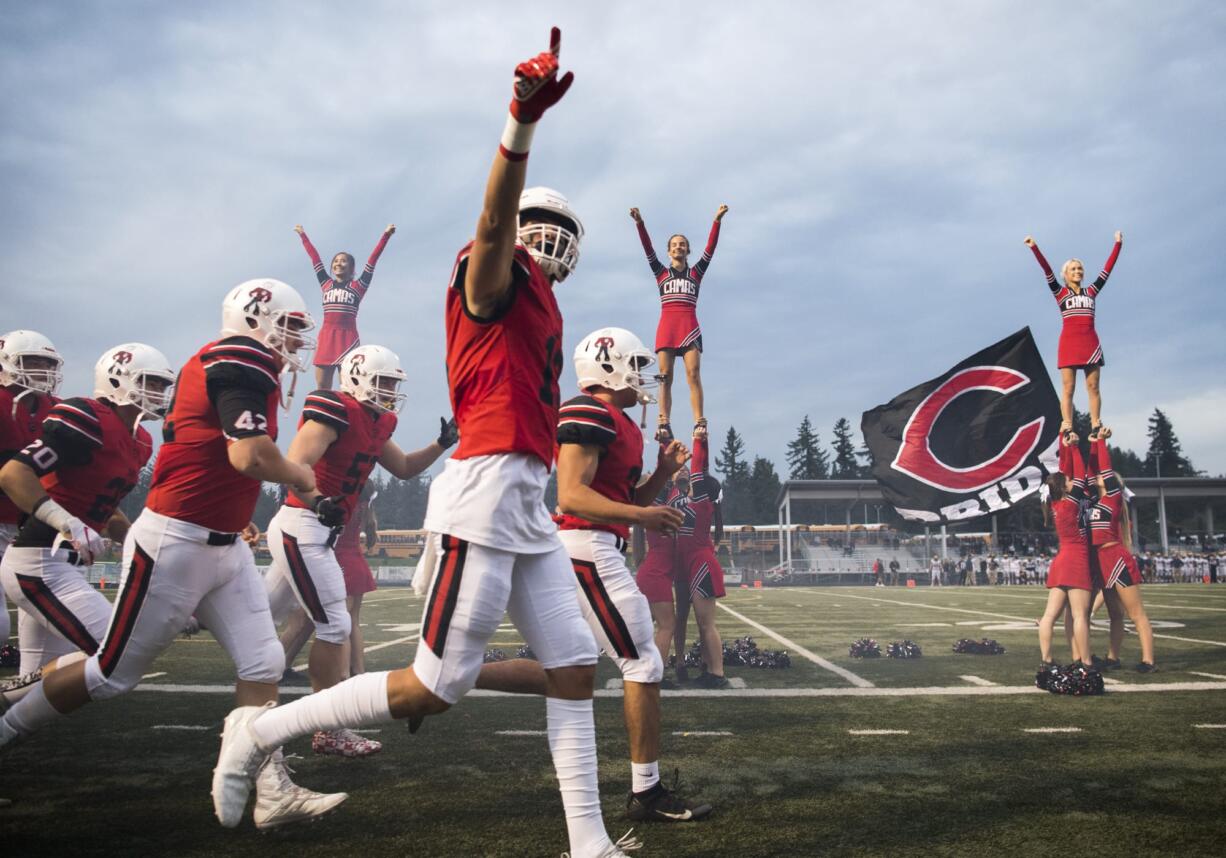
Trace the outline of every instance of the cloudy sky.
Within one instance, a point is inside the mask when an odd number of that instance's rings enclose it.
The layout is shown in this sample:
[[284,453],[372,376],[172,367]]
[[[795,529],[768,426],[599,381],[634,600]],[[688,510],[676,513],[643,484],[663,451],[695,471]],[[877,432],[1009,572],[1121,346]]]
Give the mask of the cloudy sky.
[[[442,296],[454,253],[471,235],[488,166],[502,128],[514,63],[544,48],[551,23],[563,27],[563,67],[575,71],[577,83],[536,134],[528,179],[566,192],[589,230],[578,272],[559,290],[570,350],[586,331],[613,323],[653,338],[659,303],[627,210],[640,206],[660,249],[672,231],[700,244],[720,202],[731,207],[700,301],[708,414],[715,434],[735,424],[751,451],[783,464],[785,445],[806,413],[828,441],[834,420],[859,414],[1026,324],[1054,365],[1060,315],[1022,238],[1032,232],[1055,265],[1074,255],[1097,271],[1120,228],[1126,245],[1098,311],[1105,352],[1104,417],[1124,447],[1144,448],[1145,419],[1156,405],[1167,411],[1195,465],[1214,474],[1226,473],[1225,180],[1226,7],[1215,3],[672,3],[564,4],[514,15],[524,4],[376,3],[4,3],[0,148],[0,252],[8,266],[0,328],[33,327],[49,335],[68,358],[66,393],[88,391],[93,361],[119,341],[148,340],[178,364],[216,334],[221,296],[240,280],[269,275],[297,285],[318,310],[318,289],[292,226],[302,222],[325,257],[344,248],[363,260],[387,222],[398,226],[361,312],[362,339],[396,349],[409,372],[409,402],[397,438],[405,446],[430,440],[447,405],[443,358]],[[686,432],[691,421],[682,383],[674,424]]]

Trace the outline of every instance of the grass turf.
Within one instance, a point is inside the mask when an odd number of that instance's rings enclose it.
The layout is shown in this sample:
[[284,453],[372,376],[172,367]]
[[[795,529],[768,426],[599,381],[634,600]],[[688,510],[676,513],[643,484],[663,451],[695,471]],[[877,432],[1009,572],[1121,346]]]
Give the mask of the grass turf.
[[[728,669],[747,684],[747,692],[665,696],[663,770],[681,769],[689,793],[716,804],[714,817],[701,825],[639,827],[649,855],[1038,855],[1115,849],[1133,854],[1220,855],[1226,836],[1221,807],[1226,790],[1226,729],[1196,729],[1195,723],[1226,723],[1226,681],[1216,689],[1125,693],[1116,685],[1102,698],[1065,698],[1039,693],[998,695],[990,686],[978,696],[903,695],[905,688],[974,688],[965,675],[1008,689],[1030,684],[1038,655],[1033,621],[1045,602],[1042,588],[921,589],[821,588],[732,591],[724,605],[877,686],[840,697],[750,697],[799,689],[853,689],[851,682],[793,652],[791,670]],[[230,705],[228,660],[207,634],[176,642],[153,667],[149,685],[201,684],[219,687],[219,693],[139,692],[86,709],[0,756],[0,795],[15,800],[0,816],[6,854],[153,855],[555,855],[566,848],[565,828],[544,736],[497,736],[501,730],[544,731],[544,706],[532,698],[471,697],[411,738],[400,724],[383,726],[384,753],[364,761],[315,757],[306,738],[291,744],[298,781],[315,789],[349,791],[353,797],[331,818],[263,836],[247,821],[236,831],[222,830],[212,818],[208,787],[220,723]],[[1226,676],[1226,592],[1191,585],[1145,587],[1150,616],[1157,621],[1159,674],[1111,673],[1127,687],[1216,682],[1200,672]],[[608,691],[596,701],[601,787],[607,826],[615,838],[630,826],[620,819],[629,777],[620,698]],[[363,613],[368,648],[414,636],[422,602],[403,589],[374,593]],[[846,655],[850,640],[867,635],[885,643],[910,637],[925,649],[918,661],[856,660]],[[994,637],[1009,650],[1002,657],[954,655],[950,646],[958,637]],[[415,642],[409,639],[368,653],[368,669],[397,667],[410,660]],[[719,614],[725,638],[752,634],[763,648],[786,648],[727,612]],[[513,653],[520,637],[507,626],[491,644]],[[852,736],[855,729],[908,729],[908,735]],[[597,675],[600,689],[618,674],[606,661]],[[1026,733],[1039,727],[1079,727],[1080,733]],[[1137,660],[1136,639],[1128,636],[1124,664]]]

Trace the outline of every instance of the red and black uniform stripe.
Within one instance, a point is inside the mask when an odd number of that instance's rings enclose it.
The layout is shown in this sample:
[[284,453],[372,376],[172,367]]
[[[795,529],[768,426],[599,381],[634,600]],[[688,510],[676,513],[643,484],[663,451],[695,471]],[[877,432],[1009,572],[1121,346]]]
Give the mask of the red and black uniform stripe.
[[154,560],[139,544],[135,544],[133,558],[117,599],[109,628],[98,657],[99,666],[103,675],[109,678],[117,665],[132,633],[147,595],[154,567]]
[[42,614],[57,632],[80,650],[91,656],[97,649],[98,644],[83,623],[54,594],[41,577],[17,574],[16,578],[22,592],[30,603]]
[[581,589],[596,615],[601,627],[614,649],[615,654],[620,658],[635,659],[639,657],[633,639],[624,620],[604,586],[597,571],[595,562],[572,559],[573,567]]
[[312,620],[318,623],[328,623],[328,618],[299,546],[298,538],[286,533],[282,533],[282,543],[290,569],[293,585]]
[[426,612],[426,619],[422,639],[437,657],[442,658],[451,621],[457,601],[469,545],[467,541],[448,535],[441,535],[443,551],[439,569],[435,577]]

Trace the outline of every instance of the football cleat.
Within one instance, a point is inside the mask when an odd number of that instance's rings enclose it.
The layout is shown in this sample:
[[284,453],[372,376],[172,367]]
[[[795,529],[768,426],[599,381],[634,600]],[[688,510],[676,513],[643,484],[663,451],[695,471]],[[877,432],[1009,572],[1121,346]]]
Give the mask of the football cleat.
[[[611,843],[606,849],[598,854],[595,858],[625,858],[627,852],[638,851],[643,847],[643,842],[632,836],[633,829],[630,829],[615,842]],[[570,852],[563,852],[560,858],[570,858]]]
[[227,828],[237,827],[242,818],[254,779],[270,755],[258,747],[249,726],[265,709],[276,705],[270,702],[262,706],[246,706],[233,709],[225,719],[218,762],[214,770],[211,790],[215,813],[220,823]]
[[350,758],[370,756],[381,751],[383,746],[380,742],[366,738],[346,728],[332,731],[317,731],[312,738],[312,749],[316,754],[341,756]]
[[630,793],[627,800],[626,817],[634,821],[681,822],[701,820],[708,816],[712,809],[711,805],[691,802],[681,798],[675,791],[667,789],[662,783],[658,783],[650,790],[641,794]]
[[347,793],[318,793],[295,784],[290,777],[291,772],[279,748],[264,763],[256,779],[257,798],[253,816],[256,829],[265,830],[296,822],[316,819],[332,811],[349,797]]

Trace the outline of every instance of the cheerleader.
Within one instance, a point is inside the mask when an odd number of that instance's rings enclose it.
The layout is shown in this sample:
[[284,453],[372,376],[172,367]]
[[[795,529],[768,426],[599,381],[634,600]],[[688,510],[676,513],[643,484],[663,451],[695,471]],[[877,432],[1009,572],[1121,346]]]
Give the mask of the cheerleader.
[[339,252],[331,259],[331,278],[325,269],[318,253],[300,224],[293,229],[298,234],[311,261],[322,292],[324,316],[314,357],[316,383],[318,389],[330,389],[336,367],[346,353],[361,344],[356,323],[359,307],[372,281],[375,267],[389,239],[396,232],[396,227],[390,223],[382,234],[370,256],[360,277],[353,279],[355,260],[351,253]]
[[1051,646],[1054,623],[1065,611],[1066,603],[1072,612],[1074,665],[1089,657],[1089,613],[1091,598],[1090,546],[1083,520],[1083,504],[1087,501],[1085,464],[1077,445],[1076,433],[1069,432],[1061,438],[1060,471],[1049,476],[1045,482],[1044,520],[1047,524],[1053,522],[1059,541],[1059,551],[1049,567],[1046,584],[1049,591],[1045,613],[1039,622],[1039,641],[1044,667],[1052,662]]
[[1074,258],[1065,262],[1062,268],[1063,287],[1057,280],[1050,266],[1032,237],[1028,235],[1024,241],[1034,254],[1044,273],[1049,287],[1060,308],[1063,322],[1058,351],[1058,362],[1062,383],[1061,411],[1062,415],[1062,433],[1072,429],[1073,402],[1077,369],[1083,370],[1086,376],[1092,431],[1097,431],[1101,424],[1100,371],[1106,360],[1095,328],[1096,298],[1105,286],[1122,247],[1122,232],[1116,230],[1114,246],[1098,277],[1088,286],[1083,287],[1084,267],[1081,260]]
[[718,242],[721,221],[728,210],[728,205],[721,205],[717,210],[704,252],[696,265],[689,266],[690,244],[685,235],[673,234],[668,241],[669,266],[662,265],[657,257],[639,210],[633,207],[629,213],[635,223],[650,268],[656,280],[661,304],[661,316],[658,324],[655,347],[662,380],[659,391],[659,424],[656,439],[666,441],[672,438],[670,422],[673,369],[676,357],[681,356],[685,366],[695,426],[705,428],[706,422],[703,410],[703,392],[700,375],[702,336],[696,313],[700,287]]
[[1090,443],[1095,465],[1098,496],[1090,511],[1091,538],[1106,604],[1110,617],[1111,632],[1106,667],[1119,667],[1119,652],[1124,633],[1123,613],[1131,619],[1141,643],[1142,659],[1136,668],[1138,672],[1149,673],[1155,671],[1153,633],[1140,594],[1141,575],[1131,548],[1131,526],[1125,499],[1123,482],[1112,468],[1107,442],[1112,432],[1104,426]]

